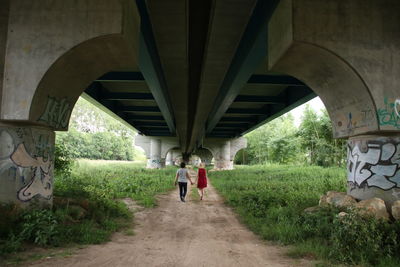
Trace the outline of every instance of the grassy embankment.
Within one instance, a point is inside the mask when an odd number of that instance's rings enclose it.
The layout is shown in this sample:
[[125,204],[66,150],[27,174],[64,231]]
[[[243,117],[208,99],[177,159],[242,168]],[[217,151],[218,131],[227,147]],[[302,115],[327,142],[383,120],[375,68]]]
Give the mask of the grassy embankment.
[[253,231],[265,239],[274,241],[284,244],[295,244],[289,253],[293,257],[308,257],[321,259],[325,262],[320,266],[327,266],[332,263],[361,264],[367,266],[400,266],[400,223],[391,223],[381,222],[368,218],[362,218],[353,212],[347,211],[350,215],[342,219],[337,218],[340,209],[326,208],[311,214],[305,214],[303,209],[318,205],[319,197],[330,190],[339,191],[345,191],[346,187],[345,168],[337,168],[305,167],[281,165],[269,166],[237,166],[236,170],[231,171],[211,172],[209,176],[213,184],[225,199],[226,203],[234,208],[246,225]]
[[[28,245],[33,244],[46,247],[64,246],[70,244],[87,244],[100,243],[108,240],[113,232],[131,226],[132,214],[124,203],[115,199],[127,197],[134,199],[142,206],[151,207],[156,204],[155,198],[157,194],[169,191],[173,188],[173,178],[176,168],[168,168],[161,170],[151,170],[145,169],[143,164],[127,162],[115,162],[80,160],[74,164],[71,176],[56,175],[54,183],[54,203],[52,209],[36,209],[22,210],[13,205],[0,205],[0,255],[9,255],[14,252],[22,250]],[[127,230],[128,234],[132,234],[131,230]]]

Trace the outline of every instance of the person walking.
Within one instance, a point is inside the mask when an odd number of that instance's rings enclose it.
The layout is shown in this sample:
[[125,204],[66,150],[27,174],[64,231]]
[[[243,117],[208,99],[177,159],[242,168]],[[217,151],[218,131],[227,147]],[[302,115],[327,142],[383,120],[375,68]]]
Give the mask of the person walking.
[[197,183],[197,187],[200,192],[200,200],[203,200],[204,194],[204,190],[207,186],[207,175],[204,163],[201,163],[199,169],[198,168]]
[[192,186],[194,184],[191,179],[188,172],[188,169],[184,168],[186,167],[186,165],[183,161],[180,165],[180,169],[178,169],[176,174],[175,181],[175,186],[176,186],[178,182],[179,186],[179,190],[180,198],[182,202],[185,202],[185,198],[187,193],[187,185],[188,179],[190,182]]

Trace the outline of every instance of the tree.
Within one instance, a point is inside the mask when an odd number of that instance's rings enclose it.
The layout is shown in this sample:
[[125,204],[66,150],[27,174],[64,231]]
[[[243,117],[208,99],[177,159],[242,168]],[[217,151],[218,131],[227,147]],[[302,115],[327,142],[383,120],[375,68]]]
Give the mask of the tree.
[[136,132],[114,118],[97,108],[86,100],[80,98],[77,103],[71,115],[70,128],[68,132],[57,132],[56,139],[56,144],[60,147],[67,151],[71,158],[84,158],[95,159],[118,160],[134,160],[134,137]]
[[319,113],[313,110],[308,104],[303,113],[301,125],[298,129],[294,124],[293,116],[289,114],[278,118],[262,126],[246,135],[248,142],[248,146],[246,150],[241,153],[246,153],[247,161],[251,164],[263,164],[268,162],[275,163],[302,163],[307,162],[314,165],[327,166],[337,165],[340,166],[345,163],[345,140],[334,139],[332,135],[332,126],[327,111],[323,110]]

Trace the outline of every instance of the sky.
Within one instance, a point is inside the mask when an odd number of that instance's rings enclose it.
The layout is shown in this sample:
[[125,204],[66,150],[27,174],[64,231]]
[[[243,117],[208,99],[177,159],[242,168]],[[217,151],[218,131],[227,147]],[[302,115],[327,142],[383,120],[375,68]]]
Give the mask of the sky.
[[322,102],[319,97],[317,97],[301,105],[294,109],[289,112],[290,113],[293,115],[295,121],[294,122],[297,127],[300,125],[301,121],[301,117],[303,113],[305,107],[308,103],[315,111],[320,112],[320,110],[324,108],[324,104]]

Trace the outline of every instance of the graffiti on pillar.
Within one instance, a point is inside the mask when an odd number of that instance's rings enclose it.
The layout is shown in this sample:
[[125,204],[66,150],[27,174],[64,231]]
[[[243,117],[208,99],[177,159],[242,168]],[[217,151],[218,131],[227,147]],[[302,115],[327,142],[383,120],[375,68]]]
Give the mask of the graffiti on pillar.
[[162,163],[164,163],[160,160],[162,159],[157,159],[157,158],[155,159],[150,159],[149,158],[147,167],[150,168],[160,168],[162,167]]
[[392,101],[385,97],[384,100],[385,107],[384,108],[380,108],[377,110],[377,114],[379,119],[379,124],[382,126],[392,126],[395,128],[400,129],[400,99],[397,99]]
[[355,144],[353,148],[348,145],[348,160],[347,164],[348,178],[349,183],[359,187],[367,186],[370,187],[376,187],[384,190],[388,190],[396,187],[400,187],[400,144],[388,143],[383,144],[379,143],[368,143],[366,152],[361,151],[359,145]]
[[[14,177],[15,185],[19,188],[16,195],[18,199],[25,202],[30,200],[36,196],[44,198],[48,200],[52,198],[52,174],[53,162],[50,156],[50,149],[51,139],[49,135],[39,133],[17,128],[17,129],[10,132],[6,130],[0,131],[0,141],[1,145],[0,154],[0,175],[6,177]],[[37,153],[33,157],[27,150],[26,144],[30,144],[27,146]],[[40,140],[44,143],[39,144],[35,142]],[[40,154],[45,150],[46,154]]]
[[41,157],[33,157],[27,152],[24,143],[18,145],[17,149],[15,151],[11,156],[12,161],[19,167],[24,168],[29,168],[33,171],[32,176],[30,182],[19,190],[18,194],[18,198],[22,201],[28,201],[37,195],[39,195],[46,199],[50,199],[52,195],[52,185],[51,181],[50,170],[52,166],[52,163],[49,159],[45,160]]
[[39,121],[42,121],[53,127],[58,128],[66,128],[68,124],[69,116],[72,110],[71,104],[69,102],[66,98],[59,100],[53,97],[48,96],[48,99],[44,113],[43,113],[39,119]]

